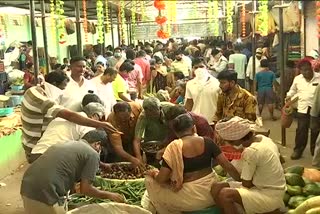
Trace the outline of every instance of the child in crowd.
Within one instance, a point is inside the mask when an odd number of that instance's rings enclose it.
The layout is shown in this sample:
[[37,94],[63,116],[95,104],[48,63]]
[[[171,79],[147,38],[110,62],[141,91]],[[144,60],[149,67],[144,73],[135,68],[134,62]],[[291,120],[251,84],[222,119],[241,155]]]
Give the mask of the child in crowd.
[[275,96],[274,92],[275,88],[276,77],[274,72],[269,69],[269,63],[267,59],[263,59],[260,61],[261,71],[256,74],[255,81],[255,85],[254,89],[257,90],[257,97],[260,116],[261,114],[265,103],[266,104],[267,104],[271,119],[274,120],[278,119],[276,117],[275,119],[273,112],[274,110]]

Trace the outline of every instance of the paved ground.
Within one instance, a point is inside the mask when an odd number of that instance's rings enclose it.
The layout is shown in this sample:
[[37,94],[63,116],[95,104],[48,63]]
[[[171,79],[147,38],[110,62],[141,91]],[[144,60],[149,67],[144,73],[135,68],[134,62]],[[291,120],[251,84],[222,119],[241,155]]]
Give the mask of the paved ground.
[[[0,214],[20,214],[24,213],[22,207],[22,202],[20,198],[19,191],[21,179],[22,176],[27,167],[27,163],[14,173],[6,178],[0,181],[1,182],[7,185],[4,187],[0,187]],[[306,167],[311,167],[311,156],[309,150],[309,146],[306,150],[302,159],[295,161],[290,160],[290,157],[294,143],[294,138],[295,134],[296,124],[293,124],[291,128],[287,130],[287,145],[288,146],[284,147],[280,145],[281,139],[281,133],[280,120],[276,121],[271,121],[266,118],[264,121],[264,126],[271,129],[271,133],[270,137],[275,140],[274,141],[279,143],[279,147],[283,156],[284,156],[286,161],[285,166],[298,165],[303,165]]]

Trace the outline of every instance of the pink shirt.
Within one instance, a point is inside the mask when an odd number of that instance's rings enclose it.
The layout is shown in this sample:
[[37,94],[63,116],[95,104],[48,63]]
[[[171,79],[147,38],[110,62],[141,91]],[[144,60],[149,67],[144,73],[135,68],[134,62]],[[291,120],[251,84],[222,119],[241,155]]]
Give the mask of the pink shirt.
[[143,76],[143,82],[141,83],[145,84],[149,81],[151,80],[150,63],[145,59],[141,57],[134,59],[135,64],[139,65],[141,67]]
[[134,65],[134,70],[129,73],[129,76],[127,80],[129,87],[129,88],[133,88],[137,89],[137,84],[139,79],[140,82],[142,82],[143,76],[142,70],[140,66],[137,64]]

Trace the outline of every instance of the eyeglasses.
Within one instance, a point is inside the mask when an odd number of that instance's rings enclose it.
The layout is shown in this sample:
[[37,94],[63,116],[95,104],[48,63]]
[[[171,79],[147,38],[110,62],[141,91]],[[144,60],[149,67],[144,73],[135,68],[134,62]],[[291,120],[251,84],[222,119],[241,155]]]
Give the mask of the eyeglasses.
[[204,65],[200,65],[198,66],[194,66],[194,69],[202,68],[206,68],[205,67]]

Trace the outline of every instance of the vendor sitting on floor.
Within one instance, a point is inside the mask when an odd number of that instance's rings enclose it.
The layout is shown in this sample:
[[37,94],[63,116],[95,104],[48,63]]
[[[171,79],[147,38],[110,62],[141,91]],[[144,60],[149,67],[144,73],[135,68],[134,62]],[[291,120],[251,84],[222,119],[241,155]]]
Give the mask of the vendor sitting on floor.
[[238,117],[234,117],[226,121],[220,121],[216,124],[215,128],[220,137],[227,141],[235,147],[244,147],[241,159],[243,161],[242,165],[241,178],[242,182],[217,183],[213,184],[211,193],[218,206],[223,209],[223,214],[232,214],[243,213],[236,209],[238,208],[237,203],[247,214],[256,213],[273,213],[279,210],[283,205],[283,197],[285,193],[286,183],[284,173],[280,161],[280,155],[277,147],[270,138],[260,135],[255,135],[253,129],[248,120]]
[[92,185],[99,167],[99,153],[101,150],[101,144],[105,143],[107,136],[105,132],[100,130],[93,130],[84,135],[82,139],[78,141],[70,141],[65,143],[53,145],[39,158],[28,168],[23,177],[20,191],[23,200],[24,208],[27,214],[47,214],[51,213],[60,214],[66,213],[65,209],[66,203],[66,195],[74,186],[76,182],[80,181],[80,192],[85,195],[103,199],[109,199],[116,202],[124,202],[124,198],[120,194],[99,190]]
[[134,166],[138,166],[140,167],[144,166],[143,161],[136,157],[140,155],[140,150],[138,155],[134,152],[133,138],[134,138],[136,124],[139,116],[142,111],[142,107],[138,103],[134,102],[117,102],[113,107],[113,112],[108,116],[107,121],[122,132],[123,134],[121,135],[117,133],[108,136],[114,151],[114,154],[109,152],[108,162],[114,162],[123,160],[132,162]]
[[231,163],[225,157],[221,152],[218,146],[210,139],[197,136],[193,119],[189,114],[182,114],[173,120],[173,127],[175,132],[179,139],[172,142],[168,145],[164,153],[160,171],[156,170],[148,171],[145,181],[147,191],[142,200],[142,206],[153,213],[164,214],[179,214],[183,211],[192,211],[204,209],[215,204],[210,192],[210,186],[217,181],[216,174],[212,171],[211,164],[212,157],[216,161],[236,180],[240,180],[240,175]]

